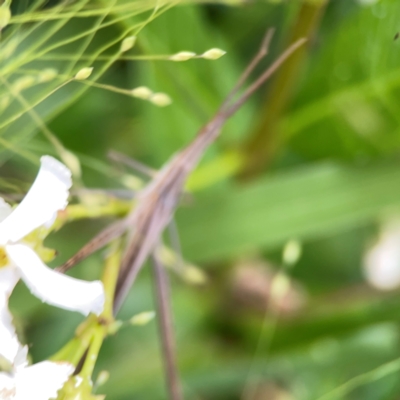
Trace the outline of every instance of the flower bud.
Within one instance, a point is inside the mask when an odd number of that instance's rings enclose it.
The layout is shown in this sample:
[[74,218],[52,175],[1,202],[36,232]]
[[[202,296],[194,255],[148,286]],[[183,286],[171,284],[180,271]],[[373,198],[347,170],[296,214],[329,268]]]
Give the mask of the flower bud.
[[109,380],[110,374],[108,371],[104,370],[101,370],[98,375],[95,383],[94,386],[95,387],[97,388],[103,385]]
[[12,86],[13,86],[13,90],[16,92],[21,92],[21,91],[34,85],[36,81],[35,77],[31,76],[23,76],[15,81]]
[[144,184],[142,180],[134,175],[126,174],[121,177],[121,181],[124,186],[132,190],[138,190],[143,188]]
[[289,266],[296,264],[299,259],[301,256],[302,251],[301,244],[299,241],[295,240],[290,240],[285,244],[282,257],[283,263]]
[[132,317],[129,321],[130,324],[133,325],[137,325],[141,326],[145,325],[151,321],[155,316],[155,312],[153,311],[146,311],[148,312],[143,312],[136,315]]
[[123,322],[119,320],[116,320],[109,324],[108,329],[108,333],[109,335],[113,335],[117,333],[123,325]]
[[183,276],[184,280],[190,284],[198,285],[202,285],[206,283],[207,281],[207,277],[205,273],[201,270],[193,265],[186,266],[183,272]]
[[84,80],[88,78],[91,74],[93,70],[93,67],[87,67],[83,68],[77,72],[74,78],[77,80]]
[[148,88],[144,86],[141,86],[131,90],[131,93],[134,97],[142,99],[147,100],[152,96],[153,92]]
[[131,49],[135,44],[136,40],[136,36],[131,36],[127,37],[122,41],[120,49],[120,52],[125,52]]
[[285,296],[290,288],[290,281],[288,277],[282,273],[277,273],[273,279],[271,283],[271,298],[277,301],[278,302]]
[[47,82],[52,80],[56,77],[58,73],[56,69],[50,68],[46,68],[48,69],[45,69],[39,73],[38,80],[40,82]]
[[227,52],[217,48],[213,48],[205,52],[200,56],[205,59],[214,60],[218,59],[227,53]]
[[183,51],[178,53],[177,53],[169,57],[169,60],[178,62],[182,61],[186,61],[196,56],[196,53],[191,52],[187,51]]
[[170,105],[172,102],[171,98],[166,94],[164,93],[154,93],[150,98],[149,100],[154,104],[160,107],[164,107]]

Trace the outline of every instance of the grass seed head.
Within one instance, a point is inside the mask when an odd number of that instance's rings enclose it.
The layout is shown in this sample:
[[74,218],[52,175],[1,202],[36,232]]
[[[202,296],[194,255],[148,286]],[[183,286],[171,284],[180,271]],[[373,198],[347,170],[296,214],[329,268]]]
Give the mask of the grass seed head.
[[134,97],[146,100],[148,100],[153,94],[152,90],[145,86],[141,86],[131,90],[131,93]]
[[177,53],[169,57],[169,60],[177,62],[186,61],[195,57],[196,55],[196,53],[187,51],[184,51]]
[[164,107],[170,105],[172,102],[171,98],[166,94],[164,93],[154,93],[150,98],[149,100],[155,105],[159,106],[160,107]]
[[84,80],[90,77],[91,74],[93,70],[93,67],[87,67],[83,68],[76,73],[75,78],[77,80]]
[[210,60],[214,60],[218,59],[227,53],[225,51],[218,48],[213,48],[205,52],[201,55],[202,58]]
[[120,50],[121,52],[125,52],[131,49],[135,45],[136,41],[136,36],[131,36],[127,37],[122,41]]

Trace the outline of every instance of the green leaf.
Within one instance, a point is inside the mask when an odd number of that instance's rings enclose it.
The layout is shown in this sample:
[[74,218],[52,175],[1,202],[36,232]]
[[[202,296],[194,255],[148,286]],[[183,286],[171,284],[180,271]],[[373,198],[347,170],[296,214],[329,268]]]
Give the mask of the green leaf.
[[[332,26],[326,25],[321,28],[324,32],[319,35],[320,47],[314,47],[309,60],[299,92],[294,101],[293,108],[283,120],[281,124],[281,135],[288,140],[290,148],[307,159],[320,159],[327,156],[342,159],[370,158],[396,151],[400,146],[398,105],[400,80],[399,66],[400,58],[400,42],[392,39],[398,30],[398,21],[394,16],[400,13],[400,2],[393,0],[382,0],[371,6],[359,8],[356,12],[346,12],[343,17],[331,22]],[[332,19],[334,15],[330,14],[326,17]],[[331,5],[340,8],[339,4]]]
[[362,168],[346,167],[330,164],[322,164],[264,178],[254,184],[237,187],[222,193],[199,196],[195,199],[193,207],[183,208],[178,212],[178,219],[185,256],[196,262],[210,261],[233,257],[258,248],[270,248],[278,246],[295,237],[302,240],[322,237],[364,224],[376,218],[384,212],[400,208],[400,172],[397,165],[379,165]]

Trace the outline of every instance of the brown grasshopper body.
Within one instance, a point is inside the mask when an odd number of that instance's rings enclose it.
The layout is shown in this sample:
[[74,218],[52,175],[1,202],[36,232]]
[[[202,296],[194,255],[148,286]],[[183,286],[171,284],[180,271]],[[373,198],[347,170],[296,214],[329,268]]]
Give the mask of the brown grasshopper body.
[[187,177],[193,170],[208,147],[218,136],[226,120],[238,110],[244,103],[279,67],[292,53],[304,43],[304,38],[292,44],[232,105],[232,99],[257,64],[267,53],[268,45],[272,36],[272,29],[267,34],[259,51],[247,68],[212,120],[204,126],[189,145],[173,157],[154,177],[138,196],[136,206],[126,218],[111,225],[93,239],[58,270],[64,272],[83,259],[109,242],[120,236],[129,230],[130,236],[120,270],[115,294],[114,311],[117,312],[120,308],[142,265],[160,242],[162,233],[173,217],[174,212],[179,202]]

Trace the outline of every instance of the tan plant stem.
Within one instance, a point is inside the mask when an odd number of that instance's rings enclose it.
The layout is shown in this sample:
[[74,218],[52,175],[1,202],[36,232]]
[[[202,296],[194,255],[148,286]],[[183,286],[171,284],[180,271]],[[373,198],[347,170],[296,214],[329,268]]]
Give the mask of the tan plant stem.
[[169,398],[172,400],[183,400],[182,393],[179,381],[176,358],[174,332],[173,325],[173,319],[171,310],[169,284],[167,272],[155,253],[152,253],[151,258],[153,266],[154,278],[154,282],[158,314],[159,327],[161,339],[166,378],[169,392]]

